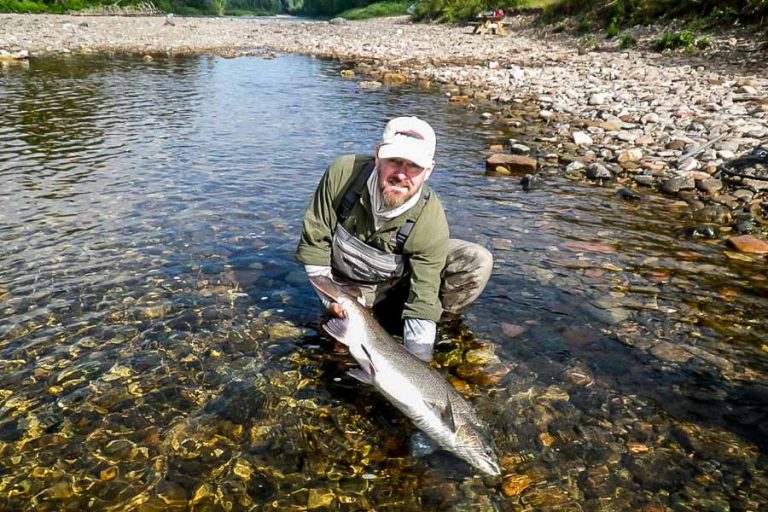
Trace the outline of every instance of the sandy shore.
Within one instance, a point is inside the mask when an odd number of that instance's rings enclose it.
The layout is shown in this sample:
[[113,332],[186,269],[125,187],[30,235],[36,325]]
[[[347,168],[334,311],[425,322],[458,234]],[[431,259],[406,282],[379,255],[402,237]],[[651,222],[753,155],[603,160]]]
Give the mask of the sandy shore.
[[[141,54],[207,52],[225,55],[269,51],[307,54],[338,59],[377,79],[387,72],[400,74],[409,79],[441,85],[452,96],[461,96],[470,110],[476,102],[483,113],[505,119],[515,108],[525,104],[527,115],[516,122],[536,122],[548,128],[549,149],[587,163],[596,162],[605,167],[591,174],[635,178],[634,185],[657,187],[672,195],[678,194],[697,208],[712,202],[734,208],[753,205],[761,193],[735,195],[716,184],[700,187],[722,163],[768,142],[768,44],[736,32],[710,36],[711,46],[706,52],[662,54],[649,49],[661,29],[635,28],[631,32],[639,43],[634,49],[620,49],[617,42],[593,37],[591,41],[547,28],[535,28],[530,17],[513,18],[506,36],[474,35],[471,27],[410,23],[405,17],[339,24],[284,18],[175,18],[170,26],[163,17],[131,17],[20,15],[1,14],[0,19],[0,51],[28,50],[32,55],[61,52],[133,52]],[[681,160],[683,153],[717,138],[716,142],[692,158]],[[688,196],[691,189],[698,195],[695,203]],[[589,178],[589,172],[578,167],[572,168]]]

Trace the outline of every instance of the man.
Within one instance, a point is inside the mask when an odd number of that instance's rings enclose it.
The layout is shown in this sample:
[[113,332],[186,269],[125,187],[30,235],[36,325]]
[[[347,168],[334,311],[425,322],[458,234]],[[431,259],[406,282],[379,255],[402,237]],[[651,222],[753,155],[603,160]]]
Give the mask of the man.
[[[372,307],[405,291],[401,317],[404,321],[403,336],[405,347],[419,358],[430,362],[436,333],[436,324],[442,317],[458,315],[479,296],[488,281],[493,263],[492,255],[480,245],[450,238],[444,210],[437,196],[426,183],[433,173],[436,136],[430,125],[415,117],[398,117],[388,122],[374,156],[347,155],[337,158],[326,170],[305,213],[302,233],[296,255],[310,277],[324,275],[359,289],[366,307]],[[323,302],[336,315],[342,315],[339,305]]]

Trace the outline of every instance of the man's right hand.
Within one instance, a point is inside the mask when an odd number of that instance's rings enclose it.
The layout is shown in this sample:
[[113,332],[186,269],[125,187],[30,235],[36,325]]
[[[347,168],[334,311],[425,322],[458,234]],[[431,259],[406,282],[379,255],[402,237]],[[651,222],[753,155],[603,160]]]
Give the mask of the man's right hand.
[[346,316],[344,310],[340,304],[336,302],[333,302],[328,309],[332,314],[334,316],[340,318],[345,318]]
[[[332,302],[321,293],[317,292],[320,299],[326,309],[331,312],[332,315],[339,318],[345,318],[346,315],[341,305],[336,302]],[[324,276],[332,279],[332,271],[330,266],[305,265],[305,271],[308,277]]]

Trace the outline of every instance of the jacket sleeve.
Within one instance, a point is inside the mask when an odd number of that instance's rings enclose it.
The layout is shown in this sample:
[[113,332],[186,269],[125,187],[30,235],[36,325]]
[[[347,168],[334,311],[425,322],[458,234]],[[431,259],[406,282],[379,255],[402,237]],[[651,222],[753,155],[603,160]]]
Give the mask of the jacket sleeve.
[[411,269],[409,296],[404,306],[403,318],[414,318],[430,320],[435,322],[439,322],[442,312],[442,305],[439,298],[439,293],[441,282],[441,274],[446,262],[449,231],[443,208],[437,198],[427,204],[415,225],[404,250],[408,255]]
[[305,265],[331,266],[331,247],[333,232],[337,221],[337,217],[333,202],[340,189],[340,179],[338,167],[349,163],[342,160],[346,157],[341,157],[330,165],[323,175],[304,215],[302,232],[296,252],[296,258]]

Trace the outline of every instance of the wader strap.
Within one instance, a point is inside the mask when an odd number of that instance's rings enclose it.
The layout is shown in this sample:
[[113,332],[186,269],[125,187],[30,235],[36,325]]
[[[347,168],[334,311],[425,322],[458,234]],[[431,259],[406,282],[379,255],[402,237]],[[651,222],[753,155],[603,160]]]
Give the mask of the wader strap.
[[342,223],[346,220],[355,204],[361,196],[361,192],[357,191],[362,187],[362,184],[368,180],[375,166],[373,161],[369,165],[363,168],[347,189],[337,212],[338,222]]
[[[395,237],[395,243],[394,254],[402,254],[403,248],[418,218],[416,219],[410,219],[405,222],[398,231]],[[432,190],[427,190],[425,194],[424,193],[420,202],[422,207],[425,206],[429,199]]]

